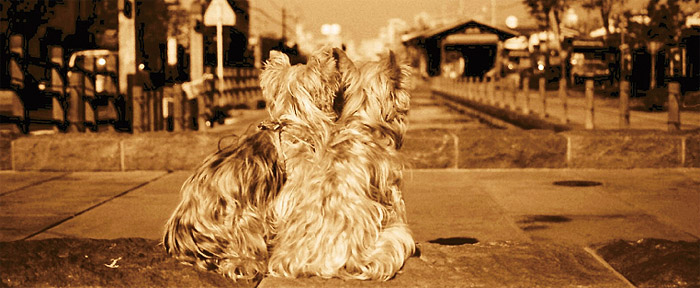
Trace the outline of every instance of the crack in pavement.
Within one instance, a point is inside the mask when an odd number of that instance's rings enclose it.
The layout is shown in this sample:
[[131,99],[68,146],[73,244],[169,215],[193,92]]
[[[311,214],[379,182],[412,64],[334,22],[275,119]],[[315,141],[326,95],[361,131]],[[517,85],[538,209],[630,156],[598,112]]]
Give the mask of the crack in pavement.
[[31,187],[40,185],[66,176],[72,173],[65,173],[52,177],[51,177],[32,183],[28,184],[24,186],[20,187],[1,193],[0,192],[0,197],[1,197],[20,191]]
[[[121,197],[131,192],[143,187],[160,179],[168,175],[173,173],[173,171],[167,171],[166,173],[162,174],[151,179],[126,190],[100,202],[85,209],[49,225],[48,226],[21,239],[22,240],[27,240],[35,236],[45,232],[62,224],[69,220],[81,215],[102,205]],[[67,173],[67,175],[71,173]]]

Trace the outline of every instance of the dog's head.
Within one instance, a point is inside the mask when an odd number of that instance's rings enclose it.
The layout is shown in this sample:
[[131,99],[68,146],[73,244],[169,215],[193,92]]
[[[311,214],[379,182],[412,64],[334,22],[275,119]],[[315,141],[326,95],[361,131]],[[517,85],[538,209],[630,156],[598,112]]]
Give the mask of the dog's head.
[[285,54],[275,51],[270,51],[270,59],[265,63],[265,68],[260,77],[263,96],[267,103],[270,116],[275,120],[283,120],[300,121],[312,125],[321,122],[331,122],[336,120],[342,108],[343,78],[341,71],[348,65],[352,65],[344,54],[340,54],[334,49],[326,48],[314,53],[308,60],[306,64],[290,65],[289,58]]
[[399,148],[406,128],[406,119],[410,104],[410,96],[408,92],[410,77],[410,70],[408,66],[401,63],[395,54],[391,51],[376,62],[368,62],[358,66],[359,75],[357,80],[349,80],[350,85],[346,92],[345,106],[342,112],[341,118],[348,119],[352,117],[358,117],[371,124],[388,125],[395,135],[395,145]]

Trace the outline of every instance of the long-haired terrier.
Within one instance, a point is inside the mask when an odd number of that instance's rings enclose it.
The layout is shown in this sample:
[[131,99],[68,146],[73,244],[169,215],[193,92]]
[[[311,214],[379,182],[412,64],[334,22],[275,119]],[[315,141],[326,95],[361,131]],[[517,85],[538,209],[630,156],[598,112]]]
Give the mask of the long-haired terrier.
[[267,269],[268,243],[274,236],[274,229],[271,225],[269,205],[285,182],[287,159],[308,157],[313,151],[309,143],[320,142],[319,138],[338,117],[332,105],[340,86],[340,75],[331,50],[327,49],[311,56],[307,65],[290,66],[287,55],[273,51],[261,76],[263,95],[268,103],[268,111],[272,119],[259,127],[263,128],[240,138],[238,142],[208,157],[184,183],[181,189],[182,199],[167,223],[163,242],[167,253],[180,260],[206,270],[212,270],[234,279],[252,279],[263,275]]
[[341,117],[336,123],[327,141],[318,146],[312,159],[295,163],[294,169],[297,173],[290,172],[287,181],[273,201],[276,234],[271,242],[272,252],[268,263],[269,273],[274,276],[293,277],[313,275],[328,278],[387,280],[393,277],[415,250],[415,243],[407,225],[405,205],[400,189],[402,176],[403,164],[397,150],[401,146],[410,97],[406,90],[408,76],[408,66],[400,65],[392,52],[379,62],[364,64],[357,70],[349,60],[345,60],[342,51],[334,50],[339,56],[339,65],[345,86]]
[[398,64],[393,54],[378,63],[363,65],[359,71],[341,50],[325,49],[311,57],[306,65],[291,66],[283,54],[272,54],[261,76],[261,84],[271,118],[267,128],[241,138],[237,144],[210,156],[182,186],[183,199],[166,226],[164,242],[167,251],[178,259],[208,270],[214,270],[233,279],[250,279],[268,273],[274,276],[294,277],[315,275],[348,279],[391,279],[416,248],[406,222],[406,213],[400,189],[403,165],[396,150],[401,146],[409,97],[405,90],[406,68]]

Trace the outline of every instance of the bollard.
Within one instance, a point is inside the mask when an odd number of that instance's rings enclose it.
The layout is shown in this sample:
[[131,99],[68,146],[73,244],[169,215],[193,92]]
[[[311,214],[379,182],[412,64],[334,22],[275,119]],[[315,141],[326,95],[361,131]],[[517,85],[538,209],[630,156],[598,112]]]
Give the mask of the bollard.
[[680,93],[680,84],[677,82],[672,82],[668,84],[668,132],[676,131],[680,130],[680,124],[681,126],[680,117],[680,109],[679,105]]
[[504,108],[506,108],[507,104],[507,98],[508,82],[506,78],[499,78],[498,84],[499,90],[499,107],[503,109]]
[[83,73],[77,70],[70,72],[68,93],[67,100],[67,112],[66,119],[68,123],[67,132],[84,132],[84,117],[83,92],[84,85],[83,81],[85,80]]
[[511,110],[516,111],[517,111],[517,104],[518,84],[518,78],[513,77],[511,83],[511,91],[512,101]]
[[529,77],[524,77],[523,80],[523,90],[524,100],[523,113],[527,115],[531,114],[530,107],[530,98],[529,96],[530,92],[530,88]]
[[467,99],[471,100],[473,99],[472,90],[472,81],[471,77],[466,77],[466,91]]
[[176,132],[183,131],[183,111],[184,103],[186,102],[183,96],[182,85],[175,85],[173,88],[173,94],[172,92],[173,102],[172,118],[173,120],[173,131]]
[[585,98],[586,102],[585,121],[584,123],[585,129],[591,130],[595,128],[594,125],[594,81],[588,78],[585,82]]
[[25,67],[22,59],[24,59],[24,36],[19,34],[15,34],[10,36],[9,51],[9,67],[10,85],[20,89],[24,88],[24,83]]
[[630,85],[629,81],[625,80],[621,80],[620,83],[620,107],[619,105],[620,120],[619,124],[621,129],[628,129],[630,126],[630,118],[629,101]]
[[134,74],[127,74],[127,85],[129,89],[127,89],[129,95],[126,97],[130,99],[131,113],[130,113],[131,119],[132,129],[133,133],[138,133],[143,131],[142,123],[142,111],[141,102],[143,92],[142,90],[142,86],[137,84],[136,77]]
[[498,107],[502,109],[506,108],[506,104],[508,101],[508,96],[506,90],[508,90],[508,79],[502,78],[498,78]]
[[485,79],[485,81],[489,81],[487,83],[487,90],[489,101],[492,106],[495,105],[496,101],[495,96],[495,85],[494,80],[496,80],[492,77],[487,78],[489,79]]
[[566,80],[563,78],[559,80],[559,89],[558,93],[561,101],[562,103],[563,112],[562,123],[565,124],[565,125],[569,123],[568,106],[568,100],[567,89]]
[[548,114],[547,112],[546,94],[545,79],[546,78],[543,77],[539,78],[539,93],[542,105],[542,109],[541,114],[542,112],[542,117],[546,118],[550,116]]

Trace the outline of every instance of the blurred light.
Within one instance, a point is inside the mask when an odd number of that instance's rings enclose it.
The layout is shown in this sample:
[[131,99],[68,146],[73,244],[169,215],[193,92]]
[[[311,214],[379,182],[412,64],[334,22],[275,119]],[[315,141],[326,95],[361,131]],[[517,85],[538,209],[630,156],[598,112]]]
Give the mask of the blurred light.
[[43,83],[39,83],[38,85],[38,89],[43,91],[44,90],[46,89],[46,84],[42,82]]
[[205,124],[207,127],[212,127],[212,122],[210,121],[206,121]]
[[339,24],[334,24],[323,24],[321,27],[321,33],[324,35],[328,36],[332,36],[339,35],[341,30],[341,28]]
[[104,66],[106,63],[106,59],[104,58],[100,58],[97,60],[97,64],[101,66]]
[[248,43],[249,45],[254,46],[258,44],[258,39],[260,38],[256,37],[250,37]]
[[518,27],[518,19],[516,16],[510,15],[505,19],[505,23],[508,28],[513,29],[514,29]]
[[572,7],[565,12],[564,19],[564,23],[569,26],[573,26],[577,25],[579,18],[574,9]]
[[544,69],[544,65],[540,64],[538,64],[538,70],[543,71]]
[[572,65],[576,65],[577,64],[577,60],[575,59],[571,59],[571,61],[570,61]]
[[144,70],[145,68],[145,64],[141,63],[140,65],[139,63],[138,69],[140,70]]

